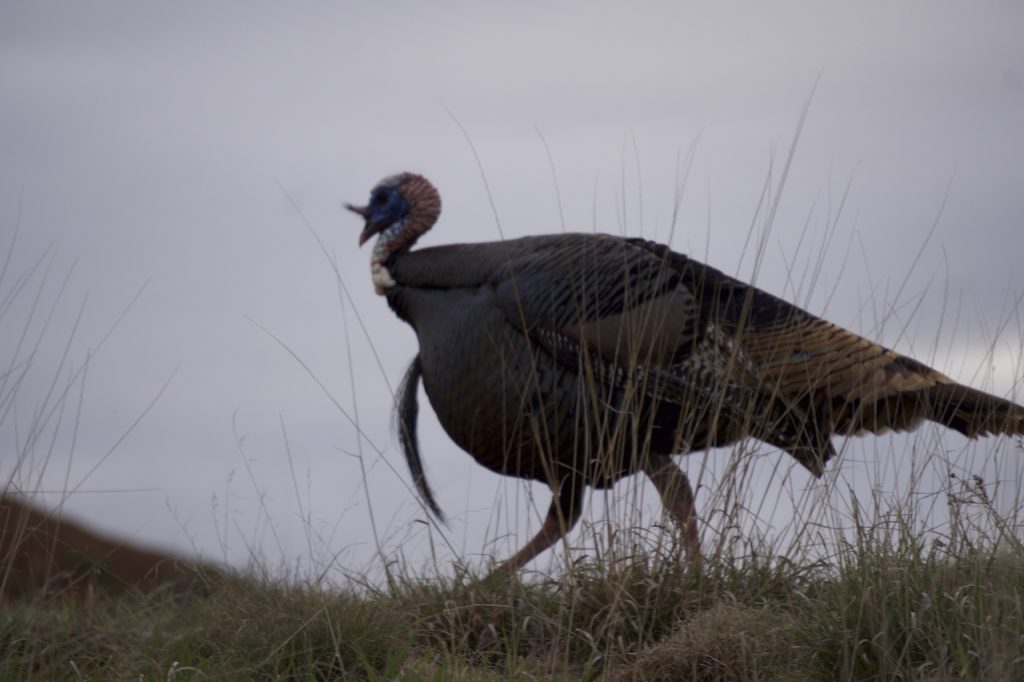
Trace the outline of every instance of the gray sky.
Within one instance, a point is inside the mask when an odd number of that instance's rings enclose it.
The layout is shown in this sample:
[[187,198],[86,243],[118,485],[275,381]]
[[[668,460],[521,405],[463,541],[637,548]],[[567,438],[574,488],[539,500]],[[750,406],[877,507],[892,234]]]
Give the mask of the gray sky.
[[[437,183],[445,204],[440,226],[423,243],[497,240],[499,233],[472,150],[448,110],[465,126],[481,158],[505,238],[547,232],[567,228],[650,236],[750,279],[754,260],[742,252],[749,228],[766,225],[756,206],[770,168],[775,191],[803,108],[818,83],[756,280],[764,287],[980,387],[1022,399],[1020,296],[1024,295],[1024,7],[1019,3],[743,3],[553,4],[335,3],[32,3],[0,3],[0,239],[17,238],[2,294],[51,246],[48,275],[40,271],[0,321],[2,360],[10,367],[23,327],[37,330],[66,273],[70,281],[1,429],[1,474],[65,507],[100,528],[171,548],[242,564],[253,546],[272,562],[329,561],[357,570],[373,562],[370,508],[380,536],[418,564],[446,540],[426,532],[389,424],[391,392],[416,349],[413,335],[373,292],[356,219],[339,208],[343,201],[362,201],[378,178],[399,170],[421,171]],[[543,487],[501,482],[448,442],[429,415],[422,436],[429,473],[452,524],[445,537],[469,561],[484,547],[505,556],[549,502]],[[72,387],[61,422],[50,421],[38,443],[25,449],[33,417],[42,407],[82,301],[86,306],[57,385]],[[913,441],[885,438],[863,448],[878,478],[907,443],[936,443],[935,430]],[[78,379],[71,378],[143,283],[142,296]],[[361,426],[364,439],[301,365],[259,327],[278,336]],[[694,151],[676,228],[670,226],[680,173],[691,147]],[[106,459],[102,459],[172,375],[169,386],[148,414]],[[304,222],[322,239],[355,306],[343,302],[332,267]],[[872,486],[851,454],[839,466],[857,485]],[[798,497],[810,487],[805,474],[793,471],[786,489]],[[40,314],[26,318],[35,287],[45,279]],[[995,473],[1020,492],[1020,462],[1011,473]],[[937,448],[964,453],[964,441],[945,438]],[[597,519],[609,498],[596,496],[587,518]],[[16,472],[11,451],[27,453]],[[649,491],[643,508],[658,509]]]

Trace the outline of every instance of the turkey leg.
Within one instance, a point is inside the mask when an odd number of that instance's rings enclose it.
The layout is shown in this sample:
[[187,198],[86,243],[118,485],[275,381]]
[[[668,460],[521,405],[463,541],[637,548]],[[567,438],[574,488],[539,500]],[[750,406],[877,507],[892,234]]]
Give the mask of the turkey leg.
[[692,565],[698,566],[701,560],[700,545],[696,516],[694,510],[694,494],[687,476],[672,460],[669,456],[651,454],[648,459],[645,472],[658,491],[665,508],[683,533],[683,544]]
[[501,564],[493,573],[513,573],[561,539],[572,529],[579,519],[582,512],[583,485],[576,485],[572,479],[563,479],[554,494],[550,507],[540,529],[530,541],[513,556]]

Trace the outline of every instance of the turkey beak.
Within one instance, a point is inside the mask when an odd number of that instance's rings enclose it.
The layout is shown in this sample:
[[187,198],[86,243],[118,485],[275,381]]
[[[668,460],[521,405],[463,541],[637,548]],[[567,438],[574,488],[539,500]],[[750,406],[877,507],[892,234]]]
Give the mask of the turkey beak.
[[365,206],[361,207],[346,203],[344,207],[362,217],[366,220],[365,226],[359,237],[359,246],[361,246],[371,237],[382,230],[384,226],[376,223],[372,223],[369,219],[369,207]]

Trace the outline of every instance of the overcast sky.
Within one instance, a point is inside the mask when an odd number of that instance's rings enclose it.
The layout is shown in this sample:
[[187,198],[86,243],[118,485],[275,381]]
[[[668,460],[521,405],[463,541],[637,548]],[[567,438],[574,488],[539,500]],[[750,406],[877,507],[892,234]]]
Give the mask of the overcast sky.
[[[643,10],[623,3],[41,3],[0,0],[0,242],[14,247],[0,292],[5,298],[28,273],[27,285],[0,317],[2,367],[29,368],[0,417],[0,474],[103,530],[242,566],[253,548],[269,560],[373,569],[374,535],[418,564],[434,549],[472,561],[483,549],[506,556],[548,506],[544,487],[504,482],[479,468],[424,416],[424,454],[439,500],[453,520],[445,536],[427,533],[389,424],[391,392],[416,349],[414,335],[373,292],[357,220],[340,204],[363,201],[378,178],[403,169],[425,173],[445,200],[441,223],[423,244],[490,240],[570,229],[652,236],[748,280],[755,273],[747,233],[763,234],[767,219],[757,206],[768,176],[775,193],[804,107],[810,107],[757,275],[758,284],[982,388],[1023,398],[1021,298],[1024,292],[1024,6],[1019,3],[646,3]],[[886,438],[864,449],[886,460],[905,453],[908,441],[962,454],[964,440],[938,439],[934,430],[915,441]],[[836,466],[870,491],[853,454]],[[786,485],[797,496],[812,486],[806,474],[793,470]],[[1020,463],[996,473],[1020,494]],[[140,288],[143,292],[104,344],[99,344]],[[61,404],[31,441],[33,419]],[[594,521],[609,498],[599,495],[584,517]],[[461,123],[481,158],[490,198]],[[675,230],[671,221],[684,174],[686,181]],[[19,338],[44,337],[35,355]],[[27,316],[42,283],[36,317]],[[658,509],[649,490],[643,508]],[[884,480],[887,464],[870,466]]]

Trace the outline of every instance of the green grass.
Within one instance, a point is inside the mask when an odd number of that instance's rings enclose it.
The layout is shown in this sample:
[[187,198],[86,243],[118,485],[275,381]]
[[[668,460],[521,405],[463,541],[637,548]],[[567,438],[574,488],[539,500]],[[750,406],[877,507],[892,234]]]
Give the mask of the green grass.
[[1024,679],[1024,561],[1020,524],[1011,525],[988,509],[990,532],[977,532],[954,543],[916,532],[897,511],[857,528],[854,538],[835,540],[826,559],[800,561],[779,557],[768,543],[752,540],[739,552],[710,558],[698,572],[688,568],[680,549],[666,542],[660,550],[638,553],[620,547],[579,561],[563,576],[480,577],[469,573],[422,578],[396,567],[388,587],[373,587],[357,577],[330,591],[301,583],[239,577],[213,580],[205,595],[127,595],[84,602],[39,599],[9,606],[0,617],[0,679],[254,679],[485,680],[518,677],[541,679],[860,680],[866,679],[991,680]]

